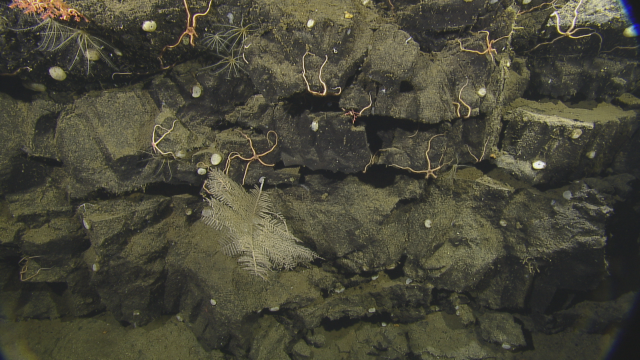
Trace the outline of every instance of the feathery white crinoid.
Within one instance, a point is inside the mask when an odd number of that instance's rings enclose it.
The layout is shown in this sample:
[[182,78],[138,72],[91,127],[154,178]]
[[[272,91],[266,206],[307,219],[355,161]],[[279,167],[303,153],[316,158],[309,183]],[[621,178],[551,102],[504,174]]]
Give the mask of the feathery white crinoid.
[[278,269],[291,269],[300,263],[307,263],[319,257],[315,252],[299,244],[299,240],[288,231],[284,217],[275,211],[267,193],[262,191],[264,182],[262,178],[259,186],[248,192],[222,172],[212,168],[204,187],[212,196],[207,198],[209,205],[202,212],[202,219],[208,225],[224,233],[219,240],[221,246],[224,253],[229,256],[238,257],[238,262],[242,268],[266,280],[267,270]]
[[118,69],[112,61],[107,51],[117,54],[121,52],[107,42],[95,36],[91,35],[85,30],[77,29],[66,26],[50,18],[48,18],[35,26],[23,29],[18,29],[18,31],[33,31],[38,33],[42,37],[36,50],[52,52],[62,52],[68,63],[67,69],[71,71],[74,65],[84,60],[86,68],[86,75],[90,74],[91,62],[101,59],[107,63],[111,68]]
[[227,70],[227,79],[231,79],[232,70],[236,78],[239,74],[238,70],[246,73],[248,72],[244,69],[244,65],[246,61],[243,54],[236,54],[232,52],[225,56],[221,56],[221,60],[215,64],[206,66],[200,69],[200,71],[209,69],[214,68],[218,68],[214,73],[216,74]]

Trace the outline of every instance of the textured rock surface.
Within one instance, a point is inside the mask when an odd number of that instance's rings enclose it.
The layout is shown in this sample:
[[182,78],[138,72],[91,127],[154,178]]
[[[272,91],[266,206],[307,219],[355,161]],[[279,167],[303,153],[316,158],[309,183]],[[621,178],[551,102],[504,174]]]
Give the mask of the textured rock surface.
[[[37,319],[63,340],[50,341],[28,321],[8,322],[34,337],[23,336],[44,358],[95,357],[94,348],[85,349],[73,340],[91,342],[59,319],[77,321],[99,339],[119,345],[102,351],[118,358],[137,358],[155,344],[156,358],[328,358],[502,358],[515,348],[523,357],[554,358],[563,354],[587,358],[603,351],[605,336],[626,314],[631,295],[616,297],[637,286],[638,244],[638,187],[640,143],[635,42],[620,35],[627,25],[616,3],[598,0],[574,1],[539,7],[537,2],[381,1],[213,0],[210,12],[197,18],[193,45],[178,40],[188,24],[183,3],[168,0],[120,1],[89,0],[72,4],[92,19],[72,26],[115,45],[123,55],[107,54],[119,69],[115,72],[103,59],[92,63],[89,77],[80,66],[70,68],[65,83],[51,80],[46,69],[86,55],[75,44],[54,53],[35,49],[46,34],[11,30],[36,24],[17,9],[0,6],[0,126],[0,302],[9,321]],[[273,201],[272,212],[296,238],[323,258],[290,271],[272,271],[264,281],[243,270],[220,246],[221,233],[200,221],[206,189],[202,173],[216,167],[249,189],[262,180]],[[188,0],[190,14],[204,14],[209,2]],[[139,28],[143,20],[156,20],[159,30],[148,34]],[[544,161],[546,168],[534,171],[532,161]],[[46,85],[45,93],[31,92],[35,85]],[[221,163],[211,164],[211,154],[221,155]]]

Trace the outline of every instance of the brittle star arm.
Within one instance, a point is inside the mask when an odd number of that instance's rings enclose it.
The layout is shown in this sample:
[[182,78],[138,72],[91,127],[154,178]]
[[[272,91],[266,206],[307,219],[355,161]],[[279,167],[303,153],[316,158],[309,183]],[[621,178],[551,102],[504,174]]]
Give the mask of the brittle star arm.
[[556,20],[556,28],[558,33],[564,36],[572,37],[570,36],[575,32],[574,30],[576,23],[578,15],[578,9],[581,5],[583,0],[580,0],[578,4],[574,10],[574,16],[571,23],[570,27],[568,28],[566,32],[562,32],[560,28],[560,22],[559,15],[557,11],[555,11],[549,16],[554,16]]
[[306,51],[302,58],[302,66],[303,70],[302,75],[307,88],[307,91],[313,95],[321,97],[329,95],[336,96],[341,94],[342,88],[340,87],[333,88],[333,90],[338,89],[337,93],[328,94],[328,89],[326,83],[322,79],[322,72],[324,67],[328,61],[328,55],[325,55],[325,60],[319,69],[318,78],[323,88],[322,92],[314,91],[310,89],[310,85],[306,77],[305,57],[309,54],[315,56],[315,54]]
[[483,160],[483,159],[485,155],[486,149],[489,140],[488,136],[484,144],[480,158],[477,157],[472,153],[470,148],[469,145],[466,145],[467,149],[469,153],[474,159],[476,163],[478,163]]
[[253,151],[254,155],[254,156],[262,165],[267,166],[275,166],[275,164],[268,164],[262,161],[261,157],[262,157],[272,152],[278,144],[278,136],[276,132],[272,130],[266,134],[267,141],[269,137],[269,134],[273,133],[275,136],[275,141],[273,146],[267,151],[261,154],[256,154],[255,148],[254,150],[253,147],[251,139],[246,136],[249,141]]
[[[461,117],[465,119],[469,118],[471,114],[472,110],[472,108],[466,103],[461,99],[462,92],[464,88],[468,85],[469,80],[467,77],[465,85],[461,88],[459,92],[458,99],[459,102],[453,102],[454,105],[456,105],[456,113],[457,117]],[[462,103],[468,110],[468,112],[466,116],[461,116],[460,111],[461,104],[459,103]]]
[[478,31],[481,32],[486,32],[487,34],[487,49],[481,52],[480,51],[468,49],[464,48],[460,39],[456,39],[458,40],[461,51],[469,52],[474,53],[480,55],[484,55],[493,50],[491,47],[489,39],[489,32],[487,31]]
[[[158,148],[158,143],[159,143],[170,133],[174,130],[175,124],[178,120],[174,120],[170,129],[167,129],[158,124],[154,126],[152,136],[152,148],[154,152],[158,153],[163,156],[172,155],[175,159],[175,154],[172,152],[164,152]],[[156,129],[159,128],[165,131],[165,133],[157,140],[155,139],[156,135]]]
[[27,281],[39,275],[40,271],[45,270],[49,270],[52,268],[42,268],[42,267],[37,270],[35,274],[32,275],[25,278],[24,276],[28,271],[28,266],[29,262],[31,259],[40,257],[41,256],[36,256],[28,257],[30,256],[25,256],[20,260],[18,264],[24,263],[19,272],[20,276],[20,281]]
[[413,169],[409,167],[406,167],[400,166],[396,164],[392,164],[388,165],[390,166],[401,169],[411,171],[409,172],[418,173],[420,174],[425,172],[425,170],[419,171]]
[[249,166],[255,160],[252,156],[252,158],[245,158],[240,155],[240,153],[236,152],[232,152],[228,154],[227,160],[223,172],[228,175],[229,174],[231,161],[232,160],[236,158],[243,160],[248,162],[246,166],[243,174],[243,178],[242,185],[244,185]]
[[[203,13],[198,13],[193,15],[192,20],[192,27],[194,30],[194,34],[197,38],[198,35],[195,32],[196,25],[198,16],[206,16],[209,12],[211,10],[212,2],[214,0],[210,0],[208,6],[207,10]],[[193,46],[195,46],[193,40],[194,40],[192,35],[190,43]],[[185,2],[185,7],[186,5],[186,0],[182,0]]]
[[[428,167],[427,170],[428,172],[437,170],[443,166],[441,164],[437,169],[431,170],[431,162],[429,157],[429,153],[431,146],[431,141],[435,138],[439,136],[443,136],[445,134],[437,134],[430,138],[428,142],[428,146],[425,152],[425,155]],[[434,177],[435,179],[435,174],[432,174]],[[429,175],[428,173],[427,176]]]

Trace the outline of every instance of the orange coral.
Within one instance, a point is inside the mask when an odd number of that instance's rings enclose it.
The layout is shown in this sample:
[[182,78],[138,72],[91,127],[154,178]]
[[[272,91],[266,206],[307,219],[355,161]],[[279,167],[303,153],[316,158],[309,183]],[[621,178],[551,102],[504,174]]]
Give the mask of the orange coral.
[[58,18],[67,21],[71,20],[80,21],[83,19],[88,22],[88,19],[77,10],[69,7],[64,1],[60,0],[13,0],[9,7],[12,8],[19,8],[26,14],[41,14],[41,19],[46,19],[50,18],[53,19]]

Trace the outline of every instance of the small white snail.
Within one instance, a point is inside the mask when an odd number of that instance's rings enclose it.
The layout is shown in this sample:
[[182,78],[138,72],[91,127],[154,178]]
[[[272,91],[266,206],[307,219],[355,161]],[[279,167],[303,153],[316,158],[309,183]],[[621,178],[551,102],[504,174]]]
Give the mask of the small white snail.
[[65,71],[60,67],[56,66],[49,68],[49,73],[52,78],[58,81],[62,81],[66,79],[67,75]]
[[582,135],[583,131],[580,129],[574,129],[570,134],[570,138],[573,139],[577,139]]
[[218,153],[213,153],[211,156],[210,160],[211,164],[215,166],[216,165],[220,164],[222,160],[222,156]]
[[157,23],[155,21],[151,20],[150,21],[148,20],[149,21],[144,21],[142,25],[142,30],[146,32],[152,32],[156,31],[157,27]]
[[203,89],[202,86],[198,85],[194,85],[192,88],[192,97],[195,98],[199,98],[202,94]]
[[98,50],[93,48],[89,48],[88,50],[87,48],[84,54],[85,54],[85,58],[88,60],[92,61],[96,61],[100,60],[101,56],[101,54]]
[[538,161],[534,161],[532,164],[532,168],[535,170],[540,170],[545,169],[547,165],[546,162],[539,160]]
[[638,30],[637,25],[632,25],[628,27],[623,31],[623,36],[628,37],[634,37],[638,36]]

